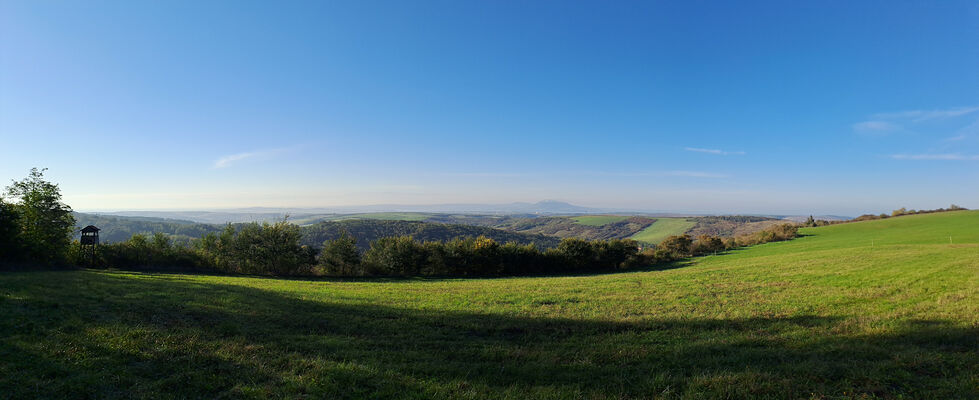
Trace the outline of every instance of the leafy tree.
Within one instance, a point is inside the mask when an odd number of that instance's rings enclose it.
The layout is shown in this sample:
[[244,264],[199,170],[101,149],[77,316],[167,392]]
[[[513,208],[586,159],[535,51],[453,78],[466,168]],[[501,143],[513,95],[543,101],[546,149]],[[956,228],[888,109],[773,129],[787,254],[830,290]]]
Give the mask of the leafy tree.
[[345,231],[342,231],[339,238],[334,240],[325,242],[319,258],[319,264],[324,267],[327,273],[343,275],[354,275],[360,263],[360,256],[356,244],[356,240]]
[[10,261],[21,257],[21,243],[19,238],[21,229],[20,224],[20,216],[13,204],[7,203],[0,196],[0,260]]
[[411,236],[399,236],[397,237],[384,237],[371,242],[370,248],[364,255],[363,260],[365,273],[379,275],[400,275],[404,276],[417,275],[424,267],[429,258],[425,252],[425,247],[418,243]]
[[131,236],[127,242],[128,246],[132,249],[134,258],[135,265],[142,265],[147,263],[150,251],[150,247],[146,235],[138,233]]
[[44,180],[43,173],[46,169],[33,168],[28,177],[20,181],[15,181],[6,188],[6,195],[18,200],[15,206],[20,216],[21,239],[29,259],[43,263],[53,263],[64,260],[66,254],[71,242],[75,221],[70,207],[62,202],[60,190],[57,185]]
[[572,270],[585,270],[592,264],[595,257],[594,249],[590,242],[579,238],[565,238],[560,243],[556,249],[557,253],[564,258],[563,263]]
[[670,253],[676,258],[681,258],[689,255],[691,246],[693,241],[689,235],[685,234],[681,235],[670,236],[663,240],[657,247],[658,249],[662,249]]
[[719,251],[723,251],[725,249],[725,245],[722,239],[718,237],[709,235],[701,235],[697,237],[697,239],[691,246],[691,253],[695,255],[701,255],[715,253]]
[[234,272],[281,275],[294,275],[307,272],[313,261],[313,255],[309,249],[299,244],[301,233],[299,227],[284,220],[273,224],[265,223],[251,223],[235,226],[230,224],[218,235],[209,234],[203,237],[197,247],[199,256],[208,260],[222,270]]

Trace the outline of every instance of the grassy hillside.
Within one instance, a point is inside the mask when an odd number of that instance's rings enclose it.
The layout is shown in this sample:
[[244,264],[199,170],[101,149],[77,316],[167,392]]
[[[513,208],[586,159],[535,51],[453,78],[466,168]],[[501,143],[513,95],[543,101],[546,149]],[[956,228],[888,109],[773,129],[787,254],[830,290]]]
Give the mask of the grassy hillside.
[[629,238],[641,242],[655,244],[669,236],[682,234],[697,224],[685,218],[657,218],[655,222]]
[[0,393],[15,398],[56,397],[143,398],[148,397],[533,398],[979,398],[979,212],[956,212],[903,217],[802,230],[806,237],[703,258],[676,269],[592,276],[471,280],[314,281],[237,277],[138,274],[86,271],[0,273]]
[[611,223],[622,221],[628,218],[627,216],[605,215],[584,215],[586,216],[571,217],[575,222],[582,225],[593,226],[602,226]]

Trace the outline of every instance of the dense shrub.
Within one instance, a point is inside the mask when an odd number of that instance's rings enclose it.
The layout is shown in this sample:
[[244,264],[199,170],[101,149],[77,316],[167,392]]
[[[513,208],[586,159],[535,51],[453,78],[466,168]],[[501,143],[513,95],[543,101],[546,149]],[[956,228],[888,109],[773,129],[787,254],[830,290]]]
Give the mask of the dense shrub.
[[157,232],[150,240],[145,235],[139,234],[134,235],[128,240],[124,242],[102,244],[94,248],[87,246],[82,246],[75,240],[68,252],[68,259],[71,265],[102,268],[108,267],[126,269],[159,269],[204,270],[211,268],[206,259],[197,250],[187,247],[174,245],[168,236]]
[[742,235],[735,238],[737,246],[741,247],[754,245],[777,241],[782,241],[792,239],[798,235],[798,225],[792,224],[780,224],[762,230],[749,235]]
[[369,250],[363,256],[363,272],[368,275],[418,275],[425,266],[429,258],[422,243],[417,242],[409,236],[398,236],[378,239],[372,242]]
[[489,238],[483,237],[454,239],[446,242],[419,242],[408,236],[383,238],[373,241],[370,248],[363,256],[360,267],[346,268],[346,274],[337,269],[325,270],[330,274],[347,275],[430,276],[436,275],[451,276],[486,276],[605,271],[640,265],[637,242],[629,240],[587,241],[580,239],[564,239],[558,247],[542,251],[532,244],[507,243],[502,245]]
[[294,275],[310,273],[315,260],[315,251],[309,247],[300,245],[300,231],[298,226],[284,221],[273,223],[252,223],[235,226],[229,225],[219,235],[211,234],[205,235],[197,244],[197,248],[202,257],[206,258],[209,264],[222,271],[255,274]]
[[695,242],[693,242],[690,248],[690,252],[695,255],[699,255],[716,253],[725,250],[726,248],[724,241],[719,237],[707,235],[700,235]]
[[659,259],[660,258],[667,259],[677,259],[690,256],[693,242],[689,235],[684,234],[682,235],[676,235],[667,237],[656,246]]
[[325,273],[332,275],[347,275],[345,276],[359,275],[362,271],[359,270],[360,262],[360,255],[356,246],[356,240],[344,231],[337,239],[325,241],[318,260],[318,265],[322,268]]

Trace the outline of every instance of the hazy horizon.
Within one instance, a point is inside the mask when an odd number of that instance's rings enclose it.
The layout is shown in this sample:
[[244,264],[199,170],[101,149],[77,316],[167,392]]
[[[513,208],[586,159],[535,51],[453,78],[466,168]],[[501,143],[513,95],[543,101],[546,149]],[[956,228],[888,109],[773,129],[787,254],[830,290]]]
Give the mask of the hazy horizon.
[[63,3],[4,1],[0,11],[0,180],[22,179],[32,167],[49,168],[45,177],[61,186],[65,202],[77,210],[199,210],[256,207],[303,208],[381,205],[500,204],[554,199],[585,207],[683,213],[861,215],[900,208],[931,209],[956,205],[979,209],[979,2],[905,3],[740,2],[735,4],[475,2],[292,2],[285,4],[225,2],[105,2]]
[[[288,213],[292,212],[313,214],[320,213],[352,214],[397,212],[416,213],[457,214],[461,213],[484,214],[519,214],[519,211],[507,211],[503,209],[492,209],[492,207],[503,207],[515,205],[534,205],[547,202],[556,202],[582,208],[587,210],[572,212],[547,212],[553,214],[612,214],[617,213],[628,214],[725,215],[774,215],[797,216],[809,215],[826,216],[855,217],[860,214],[842,214],[806,212],[799,210],[782,210],[785,212],[777,212],[741,210],[672,210],[604,207],[578,204],[557,200],[542,200],[538,202],[481,203],[404,204],[374,204],[300,207],[276,207],[272,206],[208,208],[141,208],[119,209],[74,209],[73,211],[85,213],[138,213],[143,212],[158,213],[202,212],[225,213]],[[863,213],[878,214],[892,210],[884,210],[880,212],[869,212]]]

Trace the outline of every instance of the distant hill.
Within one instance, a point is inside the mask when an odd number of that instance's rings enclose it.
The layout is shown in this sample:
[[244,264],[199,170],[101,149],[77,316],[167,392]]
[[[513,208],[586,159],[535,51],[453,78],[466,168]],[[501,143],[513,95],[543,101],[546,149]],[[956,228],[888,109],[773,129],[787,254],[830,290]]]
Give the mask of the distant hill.
[[[852,219],[851,217],[832,215],[816,215],[812,217],[816,220],[835,221],[846,221]],[[791,221],[796,222],[805,222],[809,217],[809,215],[802,215],[800,216],[788,216],[782,217],[782,219]]]
[[503,221],[495,227],[516,232],[531,234],[538,234],[563,238],[573,237],[590,240],[624,239],[631,236],[657,221],[653,218],[637,216],[618,219],[610,219],[608,223],[600,224],[585,223],[579,222],[580,218],[570,217],[549,217],[523,218]]
[[[179,241],[187,241],[198,238],[205,234],[219,231],[223,228],[218,225],[196,223],[192,221],[152,217],[128,217],[81,213],[76,212],[74,215],[76,219],[76,228],[80,229],[88,225],[93,225],[101,229],[99,235],[102,242],[109,243],[126,241],[134,234],[140,233],[147,234],[158,232],[166,234]],[[79,237],[77,230],[75,237]]]
[[357,247],[365,251],[369,247],[370,241],[383,237],[396,236],[411,236],[418,241],[443,241],[458,238],[485,236],[500,243],[515,242],[522,244],[534,244],[542,248],[556,247],[560,239],[542,235],[520,233],[485,227],[468,225],[431,223],[414,221],[399,221],[363,219],[359,220],[328,221],[302,227],[303,237],[302,242],[306,245],[320,247],[324,241],[338,238],[343,230],[357,239]]
[[[289,215],[290,219],[298,215],[280,211],[258,212],[220,211],[120,211],[118,212],[112,212],[98,213],[103,216],[113,216],[130,218],[135,217],[146,217],[167,220],[178,220],[189,221],[195,223],[218,224],[236,223],[257,222],[270,222],[283,219]],[[302,214],[304,218],[311,214]]]
[[[791,222],[785,219],[751,216],[730,216],[692,217],[684,219],[604,214],[579,214],[559,216],[523,213],[511,214],[488,214],[400,212],[384,213],[291,215],[289,221],[302,226],[305,244],[319,247],[324,240],[336,238],[341,228],[354,234],[361,248],[366,248],[371,240],[386,236],[410,235],[419,240],[444,240],[459,237],[484,235],[500,242],[534,243],[543,247],[554,247],[562,238],[579,238],[589,240],[600,240],[632,238],[648,242],[649,230],[665,227],[666,222],[676,220],[690,220],[693,227],[675,226],[658,236],[686,233],[693,235],[706,234],[721,236],[732,236],[754,232],[775,224]],[[119,242],[127,240],[135,233],[151,234],[157,232],[168,235],[176,242],[185,244],[206,234],[220,232],[227,223],[201,223],[196,220],[219,221],[231,218],[239,223],[256,221],[265,222],[280,220],[286,215],[274,212],[230,214],[203,212],[157,212],[153,215],[125,216],[116,213],[108,214],[75,213],[78,228],[93,224],[101,229],[100,235],[103,242]],[[550,205],[552,210],[562,209],[564,203]],[[654,222],[661,219],[664,223],[654,227]],[[171,218],[162,216],[181,216],[185,218]]]
[[468,214],[491,215],[526,214],[535,215],[575,214],[598,213],[601,209],[589,208],[552,200],[548,200],[535,203],[477,204],[396,205],[380,205],[324,208],[250,208],[215,210],[185,211],[123,211],[98,213],[102,215],[129,217],[144,217],[185,220],[200,223],[220,224],[250,222],[269,222],[282,219],[286,217],[300,224],[317,221],[341,218],[346,215],[391,214],[419,213],[426,214]]
[[753,216],[712,216],[708,217],[699,217],[691,219],[697,223],[686,232],[692,236],[707,235],[726,237],[748,234],[765,229],[770,226],[779,224],[790,223],[793,221],[767,217]]
[[[524,244],[535,244],[542,248],[556,247],[560,239],[554,237],[513,232],[482,226],[413,221],[388,220],[367,218],[322,222],[301,227],[303,244],[318,247],[326,240],[332,240],[339,236],[340,230],[345,230],[357,238],[360,249],[368,249],[370,241],[383,237],[409,235],[421,241],[437,240],[442,241],[456,238],[486,236],[500,243],[513,242]],[[225,224],[203,224],[185,220],[169,219],[153,217],[135,217],[111,216],[83,213],[75,213],[77,228],[94,225],[100,228],[100,239],[105,243],[114,243],[128,240],[134,234],[140,233],[150,235],[154,233],[164,233],[176,242],[186,244],[209,233],[217,233],[225,228]]]

